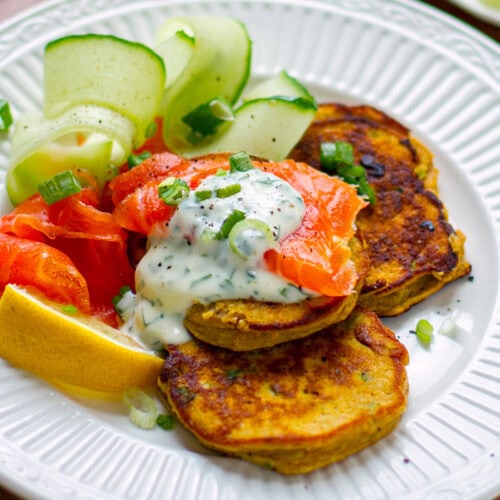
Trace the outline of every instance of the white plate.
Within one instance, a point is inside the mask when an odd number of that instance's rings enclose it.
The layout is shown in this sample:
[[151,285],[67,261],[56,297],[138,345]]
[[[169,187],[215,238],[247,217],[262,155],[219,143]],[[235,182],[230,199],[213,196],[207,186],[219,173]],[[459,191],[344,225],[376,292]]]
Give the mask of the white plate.
[[500,27],[500,6],[496,8],[487,5],[479,0],[448,0],[451,2],[479,18],[490,23]]
[[[320,99],[367,103],[379,107],[410,127],[434,152],[441,172],[440,187],[453,224],[467,234],[467,255],[473,265],[473,282],[465,279],[451,285],[405,315],[387,322],[410,350],[409,374],[411,387],[408,411],[396,431],[383,441],[341,462],[306,476],[285,477],[235,459],[221,457],[203,449],[184,431],[142,431],[132,427],[119,407],[70,399],[39,380],[0,361],[0,482],[29,498],[231,499],[274,498],[278,499],[431,498],[488,498],[500,492],[500,326],[498,238],[500,234],[500,50],[496,45],[463,25],[416,2],[403,0],[267,1],[60,0],[43,6],[0,26],[0,94],[11,102],[15,115],[41,105],[41,55],[45,42],[65,34],[91,32],[109,33],[149,43],[160,22],[168,16],[199,13],[233,15],[246,23],[254,41],[253,73],[258,76],[269,75],[284,67],[301,79]],[[462,311],[453,337],[438,335],[429,350],[420,347],[408,332],[419,318],[427,317],[436,325],[454,307]],[[0,145],[0,165],[7,166],[8,142]]]

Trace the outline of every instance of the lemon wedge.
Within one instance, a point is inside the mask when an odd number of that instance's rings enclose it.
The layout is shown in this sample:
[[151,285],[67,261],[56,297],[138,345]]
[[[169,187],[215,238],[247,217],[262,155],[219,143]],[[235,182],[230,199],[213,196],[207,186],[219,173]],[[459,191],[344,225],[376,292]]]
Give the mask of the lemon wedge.
[[0,356],[15,366],[28,371],[64,389],[82,394],[102,395],[111,397],[120,395],[131,386],[146,388],[154,386],[163,362],[161,358],[141,347],[135,340],[123,333],[95,319],[76,312],[72,314],[64,312],[67,308],[44,297],[35,292],[13,285],[7,285],[0,301]]

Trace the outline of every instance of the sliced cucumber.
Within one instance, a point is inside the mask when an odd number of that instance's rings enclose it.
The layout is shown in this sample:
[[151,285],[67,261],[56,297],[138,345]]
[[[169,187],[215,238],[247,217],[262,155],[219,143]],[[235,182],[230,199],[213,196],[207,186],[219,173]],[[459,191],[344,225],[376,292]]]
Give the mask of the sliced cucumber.
[[[182,119],[192,111],[216,98],[227,100],[231,105],[236,102],[248,80],[251,63],[251,41],[243,24],[231,18],[211,16],[191,16],[168,19],[160,31],[163,45],[180,31],[185,34],[184,38],[191,38],[193,44],[191,49],[185,45],[186,50],[182,56],[182,61],[168,63],[169,55],[162,50],[167,66],[172,65],[182,68],[177,78],[166,89],[162,104],[164,142],[173,151],[179,154],[189,153],[193,146],[189,139],[191,135],[191,129]],[[174,52],[170,57],[176,57]],[[177,42],[181,39],[177,35]]]
[[42,148],[23,162],[17,165],[16,169],[8,171],[6,179],[7,192],[12,203],[17,205],[33,194],[37,192],[37,186],[44,181],[53,177],[58,173],[74,168],[80,168],[98,170],[103,178],[111,175],[109,159],[111,155],[112,145],[111,141],[103,140],[102,142],[81,146],[70,146],[57,143],[51,143]]
[[279,161],[286,158],[289,153],[301,137],[313,119],[317,108],[314,101],[301,97],[274,97],[257,99],[246,102],[235,111],[235,120],[228,130],[209,143],[191,149],[187,156],[192,157],[210,153],[246,151],[248,154],[274,161]]
[[276,76],[266,79],[255,86],[248,92],[244,96],[244,101],[248,101],[256,99],[280,96],[291,97],[302,97],[310,100],[314,102],[314,97],[309,92],[306,87],[302,85],[299,81],[291,76],[285,71],[285,70],[281,70]]
[[195,40],[193,34],[185,24],[179,23],[171,22],[167,24],[164,24],[157,34],[157,40],[155,50],[163,59],[167,72],[167,76],[165,88],[169,88],[175,82],[186,66],[193,52]]
[[76,105],[89,104],[106,107],[128,118],[136,127],[134,138],[134,146],[140,146],[144,140],[146,128],[156,117],[165,83],[165,68],[162,58],[145,45],[106,35],[88,34],[61,38],[51,42],[46,46],[44,60],[44,110],[47,118],[56,118]]
[[192,157],[215,152],[230,152],[245,151],[250,154],[261,158],[276,161],[286,158],[292,149],[304,133],[314,117],[317,109],[317,105],[314,98],[302,84],[282,70],[279,74],[260,83],[245,95],[243,104],[236,110],[232,124],[212,139],[192,148],[185,156]]
[[[9,197],[14,205],[18,204],[36,191],[36,186],[42,181],[52,177],[58,172],[74,168],[87,169],[103,183],[112,173],[111,165],[119,165],[125,162],[132,149],[132,139],[135,128],[130,120],[110,109],[87,105],[81,105],[67,111],[54,120],[46,120],[40,113],[26,113],[17,121],[12,142],[11,163],[7,173],[6,184]],[[91,137],[80,146],[71,140],[75,133],[83,133]]]

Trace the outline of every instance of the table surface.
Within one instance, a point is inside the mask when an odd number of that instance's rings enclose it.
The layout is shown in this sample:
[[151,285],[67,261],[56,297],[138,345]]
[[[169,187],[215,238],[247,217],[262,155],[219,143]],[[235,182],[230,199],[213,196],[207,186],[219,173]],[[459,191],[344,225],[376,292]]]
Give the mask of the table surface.
[[[465,22],[500,43],[500,28],[477,18],[461,9],[457,6],[445,0],[425,0],[425,3],[444,11],[453,16]],[[11,16],[42,2],[44,0],[0,0],[0,22]],[[13,495],[0,486],[0,499],[5,500],[19,500],[19,497]]]

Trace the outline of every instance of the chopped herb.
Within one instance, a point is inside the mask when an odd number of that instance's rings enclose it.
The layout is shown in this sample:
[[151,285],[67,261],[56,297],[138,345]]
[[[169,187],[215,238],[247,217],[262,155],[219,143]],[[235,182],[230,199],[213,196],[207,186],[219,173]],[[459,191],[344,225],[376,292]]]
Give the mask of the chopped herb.
[[197,201],[203,201],[209,199],[212,195],[212,191],[208,190],[199,190],[195,192],[195,197]]
[[234,288],[234,284],[233,283],[230,279],[226,278],[219,284],[220,288],[227,289],[229,288],[230,289]]
[[74,305],[73,304],[69,304],[61,307],[61,309],[64,313],[71,314],[75,314],[78,312],[78,308]]
[[254,167],[249,155],[245,151],[241,151],[234,154],[229,157],[230,171],[231,173],[238,172],[242,172],[254,169]]
[[215,133],[218,127],[225,122],[234,120],[234,112],[229,101],[222,97],[217,97],[199,106],[182,118],[183,122],[190,127],[192,132],[188,138],[190,142],[195,143],[200,141],[207,136]]
[[414,171],[418,179],[423,180],[426,178],[427,174],[427,169],[426,167],[422,167],[420,168],[416,168],[415,171]]
[[158,414],[158,411],[155,400],[150,396],[140,389],[136,387],[132,387],[126,390],[122,396],[123,401],[129,409],[129,418],[138,427],[146,429],[154,428]]
[[130,287],[128,286],[124,286],[120,288],[120,290],[118,294],[112,298],[112,303],[116,309],[117,304],[122,300],[125,294],[131,291]]
[[188,196],[190,189],[186,182],[182,179],[173,177],[169,177],[158,185],[158,194],[164,203],[170,206],[175,206],[179,204],[184,198]]
[[200,241],[207,243],[208,243],[216,239],[218,239],[217,236],[218,233],[213,230],[209,228],[204,228],[200,236]]
[[217,189],[216,190],[216,196],[219,198],[227,198],[232,196],[240,192],[241,190],[241,185],[239,184],[233,184]]
[[247,260],[254,250],[250,246],[246,244],[247,241],[244,237],[240,239],[238,237],[246,231],[249,231],[259,233],[268,243],[270,247],[274,242],[274,236],[268,224],[258,219],[245,219],[236,223],[231,229],[228,237],[231,250],[239,257]]
[[147,159],[151,157],[151,153],[147,151],[145,151],[141,153],[136,155],[137,154],[130,154],[127,160],[127,162],[129,169],[131,169],[138,165],[142,163]]
[[432,335],[434,329],[432,325],[428,320],[424,319],[420,319],[417,324],[414,332],[417,336],[420,341],[425,344],[429,344],[432,340]]
[[363,167],[355,164],[352,144],[342,141],[336,141],[334,142],[324,142],[320,144],[320,159],[323,170],[332,175],[337,175],[342,178],[345,182],[357,186],[357,191],[360,196],[365,196],[371,204],[375,204],[375,193],[373,189],[366,179],[366,172]]
[[219,240],[222,239],[226,239],[229,235],[230,232],[234,225],[245,218],[245,213],[239,210],[235,209],[224,221],[221,226],[220,230],[216,233],[215,238]]
[[214,275],[211,273],[206,275],[196,280],[191,283],[191,288],[192,288],[211,278]]
[[174,389],[174,397],[178,396],[180,399],[180,403],[183,404],[187,404],[191,402],[195,397],[196,395],[192,392],[190,391],[188,387],[179,387]]
[[13,120],[11,112],[9,103],[4,99],[0,99],[0,132],[7,132],[12,124]]
[[161,414],[157,416],[156,422],[158,426],[165,430],[171,430],[174,428],[175,424],[175,420],[173,416],[171,415],[165,414]]
[[50,205],[67,197],[80,192],[82,188],[78,180],[71,171],[65,171],[57,174],[52,178],[40,183],[37,188],[42,197],[47,204]]
[[231,369],[233,370],[228,370],[227,373],[228,378],[232,380],[233,381],[237,379],[241,372],[241,370],[237,369]]
[[354,165],[354,158],[352,145],[346,142],[340,141],[334,142],[323,142],[320,146],[320,160],[324,170],[330,173],[335,173],[338,166],[341,165]]

